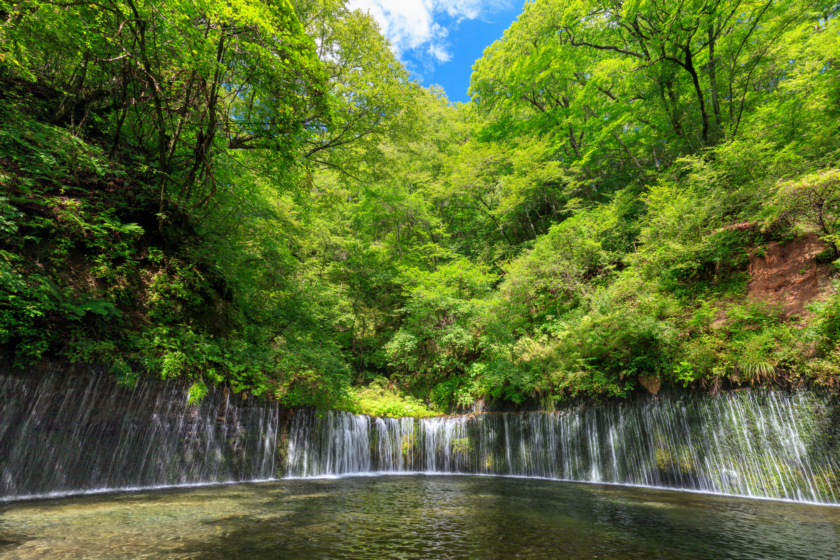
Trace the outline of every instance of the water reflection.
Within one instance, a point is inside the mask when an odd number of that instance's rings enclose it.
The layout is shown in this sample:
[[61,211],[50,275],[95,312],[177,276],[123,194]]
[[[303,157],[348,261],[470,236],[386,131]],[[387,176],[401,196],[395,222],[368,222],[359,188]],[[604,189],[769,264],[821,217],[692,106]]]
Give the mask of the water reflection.
[[49,501],[13,503],[0,507],[0,558],[284,558],[533,558],[666,559],[783,558],[822,559],[837,558],[840,547],[840,508],[740,499],[644,489],[486,477],[436,476],[393,476],[333,479],[293,480],[266,483],[73,498]]

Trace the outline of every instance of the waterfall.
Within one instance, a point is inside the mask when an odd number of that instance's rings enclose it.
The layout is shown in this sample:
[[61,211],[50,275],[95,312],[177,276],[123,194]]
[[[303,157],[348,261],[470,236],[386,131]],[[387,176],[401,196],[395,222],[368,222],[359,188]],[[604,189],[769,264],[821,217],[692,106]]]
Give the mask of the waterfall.
[[375,430],[377,446],[374,455],[378,458],[377,465],[378,470],[382,472],[399,472],[414,471],[417,467],[415,460],[416,455],[413,451],[416,444],[415,439],[414,418],[376,418],[375,423]]
[[7,499],[27,496],[114,489],[266,479],[274,476],[279,410],[276,405],[261,405],[247,401],[220,388],[212,388],[199,405],[187,405],[187,386],[179,382],[140,381],[134,389],[122,388],[103,372],[91,369],[71,374],[56,368],[35,375],[21,376],[0,376],[0,497]]
[[290,437],[287,470],[289,476],[310,476],[378,472],[411,472],[503,475],[539,477],[573,481],[625,484],[684,489],[724,494],[840,504],[840,408],[835,400],[810,391],[783,392],[745,390],[714,397],[655,398],[639,403],[570,409],[562,412],[492,413],[425,419],[376,419],[347,413],[299,411],[294,416]]
[[370,472],[373,465],[370,440],[371,423],[369,417],[342,412],[329,411],[321,416],[314,412],[297,413],[292,422],[289,440],[288,461],[289,469],[302,477],[330,474],[356,474]]
[[[143,379],[133,388],[120,387],[101,370],[49,368],[18,375],[0,375],[0,499],[102,490],[261,480],[280,476],[303,477],[382,473],[475,474],[535,477],[584,482],[626,484],[823,503],[840,503],[840,405],[835,397],[816,391],[743,390],[716,396],[659,397],[632,403],[570,408],[555,412],[485,413],[425,419],[379,418],[334,411],[298,410],[281,426],[278,404],[253,402],[216,386],[198,405],[188,405],[186,384]],[[278,433],[287,430],[287,442]]]

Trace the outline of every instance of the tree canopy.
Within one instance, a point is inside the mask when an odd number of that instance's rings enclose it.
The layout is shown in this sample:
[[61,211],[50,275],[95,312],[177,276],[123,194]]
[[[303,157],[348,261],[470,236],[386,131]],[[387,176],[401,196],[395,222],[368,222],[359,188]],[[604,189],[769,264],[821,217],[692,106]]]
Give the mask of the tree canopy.
[[[839,300],[829,282],[840,244],[837,170],[840,166],[840,28],[837,3],[808,0],[535,0],[473,66],[469,104],[451,104],[440,87],[423,88],[413,80],[371,17],[339,0],[168,0],[0,1],[0,7],[0,330],[0,345],[19,367],[47,358],[104,363],[126,384],[143,372],[192,380],[194,400],[213,382],[292,405],[329,406],[391,414],[404,409],[420,415],[490,399],[626,398],[655,378],[670,386],[716,390],[725,385],[770,382],[838,383]],[[808,237],[823,244],[812,273],[822,295],[795,312],[749,294],[749,264],[772,247]]]

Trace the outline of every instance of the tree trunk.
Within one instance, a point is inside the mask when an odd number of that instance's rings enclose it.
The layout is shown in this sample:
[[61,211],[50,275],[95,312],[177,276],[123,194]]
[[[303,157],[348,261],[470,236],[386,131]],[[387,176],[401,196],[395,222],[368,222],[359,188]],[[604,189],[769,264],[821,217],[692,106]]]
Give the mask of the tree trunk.
[[689,43],[684,49],[685,56],[684,69],[691,75],[697,97],[702,120],[702,137],[704,146],[708,144],[709,124],[709,120],[704,97],[698,75],[693,65],[693,61]]
[[82,65],[74,75],[74,79],[68,91],[64,97],[50,120],[50,124],[56,125],[63,121],[75,108],[85,80],[89,57],[89,53],[86,52],[83,57]]
[[721,118],[721,114],[718,96],[716,74],[715,43],[715,35],[712,23],[709,23],[708,29],[709,47],[709,74],[712,106],[716,121],[717,131],[721,138],[725,138],[725,132]]

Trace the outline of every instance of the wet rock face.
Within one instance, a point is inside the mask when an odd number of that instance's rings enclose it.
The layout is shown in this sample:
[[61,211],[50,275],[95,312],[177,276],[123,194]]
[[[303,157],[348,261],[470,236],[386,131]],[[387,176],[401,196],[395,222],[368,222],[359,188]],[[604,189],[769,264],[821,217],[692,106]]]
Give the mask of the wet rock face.
[[31,495],[120,488],[265,479],[274,476],[278,406],[258,403],[253,399],[246,401],[222,388],[213,388],[199,405],[187,405],[187,386],[176,381],[142,380],[133,388],[121,387],[101,369],[44,364],[25,372],[0,369],[0,497],[9,498]]

